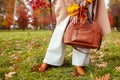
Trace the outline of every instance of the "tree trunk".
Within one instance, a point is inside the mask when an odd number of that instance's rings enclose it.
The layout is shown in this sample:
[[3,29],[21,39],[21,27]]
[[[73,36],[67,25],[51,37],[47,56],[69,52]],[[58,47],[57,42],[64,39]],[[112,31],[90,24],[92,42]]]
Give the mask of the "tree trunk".
[[120,32],[120,26],[118,27],[117,28],[118,32]]
[[119,32],[120,32],[120,28],[119,24],[120,24],[118,19],[119,19],[116,15],[115,20],[116,20],[115,23],[116,28],[118,31]]

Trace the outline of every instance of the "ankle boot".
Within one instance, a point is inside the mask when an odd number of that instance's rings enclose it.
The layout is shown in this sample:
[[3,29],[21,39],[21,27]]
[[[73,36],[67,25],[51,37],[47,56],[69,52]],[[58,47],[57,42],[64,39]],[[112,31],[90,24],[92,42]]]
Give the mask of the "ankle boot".
[[76,66],[77,70],[77,73],[80,75],[84,75],[85,73],[85,72],[82,66]]
[[40,66],[39,71],[44,72],[47,70],[49,65],[45,63],[42,63],[41,68]]

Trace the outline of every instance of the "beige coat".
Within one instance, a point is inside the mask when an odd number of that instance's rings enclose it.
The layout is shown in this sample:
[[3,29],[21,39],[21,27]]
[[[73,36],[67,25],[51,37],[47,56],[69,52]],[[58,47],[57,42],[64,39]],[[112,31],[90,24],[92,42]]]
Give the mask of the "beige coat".
[[[95,18],[100,26],[102,30],[103,34],[103,36],[104,36],[109,33],[111,32],[111,30],[109,22],[107,13],[107,9],[106,9],[104,0],[96,0],[94,9],[92,10],[94,10]],[[55,11],[57,23],[58,24],[63,20],[69,15],[67,11],[67,7],[75,2],[73,1],[75,0],[57,0],[55,7]]]

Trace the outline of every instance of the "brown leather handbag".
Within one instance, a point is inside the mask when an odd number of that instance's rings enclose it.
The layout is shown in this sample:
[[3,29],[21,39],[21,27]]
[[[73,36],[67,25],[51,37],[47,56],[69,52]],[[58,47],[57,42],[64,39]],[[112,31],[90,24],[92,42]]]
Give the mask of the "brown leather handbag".
[[89,11],[87,9],[88,16],[88,20],[87,20],[83,23],[78,22],[80,23],[78,24],[74,24],[70,22],[69,23],[64,33],[63,40],[64,43],[68,45],[70,45],[76,49],[79,48],[86,48],[95,49],[99,49],[100,47],[101,42],[102,38],[102,33],[101,29],[98,24],[95,20],[91,19]]

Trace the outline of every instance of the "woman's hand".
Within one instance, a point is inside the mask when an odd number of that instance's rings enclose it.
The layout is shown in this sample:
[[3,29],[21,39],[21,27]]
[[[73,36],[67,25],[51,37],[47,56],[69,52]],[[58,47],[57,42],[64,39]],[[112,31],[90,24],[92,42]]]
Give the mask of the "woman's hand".
[[73,24],[77,24],[78,22],[78,15],[74,15],[76,16],[71,16],[70,20]]
[[81,4],[83,5],[81,6],[88,7],[90,5],[86,0],[84,0]]

